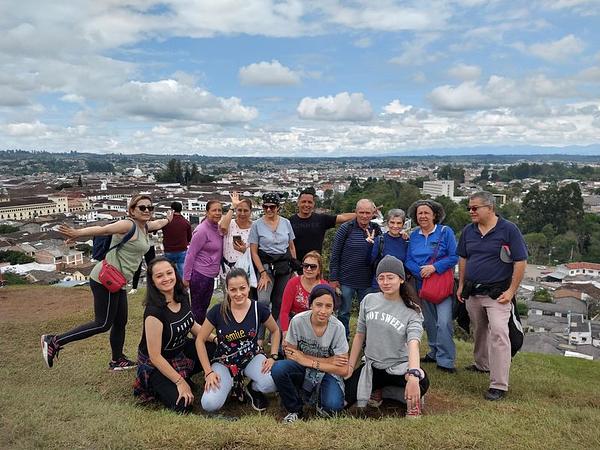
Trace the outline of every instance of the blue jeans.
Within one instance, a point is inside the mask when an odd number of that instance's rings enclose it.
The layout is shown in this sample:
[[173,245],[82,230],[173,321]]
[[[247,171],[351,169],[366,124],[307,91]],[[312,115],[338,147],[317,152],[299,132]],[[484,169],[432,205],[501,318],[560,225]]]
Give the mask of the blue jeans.
[[[295,361],[289,360],[280,360],[275,362],[271,371],[271,375],[276,386],[285,409],[289,412],[301,413],[303,408],[303,402],[300,392],[303,384],[306,368]],[[329,374],[325,374],[320,385],[319,398],[319,406],[327,413],[341,411],[344,406],[344,393],[337,379],[333,376]]]
[[453,320],[452,316],[453,310],[453,298],[449,297],[438,304],[434,304],[424,300],[421,302],[424,318],[424,327],[427,333],[428,341],[430,349],[427,355],[436,360],[437,365],[448,368],[454,368],[455,364],[455,345],[453,339]]
[[[224,405],[233,386],[233,379],[228,368],[220,363],[213,363],[211,366],[213,371],[219,375],[220,379],[220,384],[218,388],[212,390],[204,391],[201,398],[201,405],[204,410],[208,412],[214,412],[220,409]],[[277,390],[270,373],[262,373],[262,365],[266,359],[264,355],[258,354],[251,360],[243,370],[243,374],[251,380],[251,385],[252,389],[263,393],[272,393]]]
[[176,265],[177,271],[180,277],[183,278],[184,263],[187,251],[183,251],[179,252],[165,252],[164,255],[165,257]]
[[361,302],[365,295],[371,292],[371,287],[359,288],[355,288],[345,285],[341,285],[342,296],[341,303],[337,316],[344,326],[346,331],[346,338],[349,339],[350,332],[349,325],[352,302],[355,295],[359,303]]

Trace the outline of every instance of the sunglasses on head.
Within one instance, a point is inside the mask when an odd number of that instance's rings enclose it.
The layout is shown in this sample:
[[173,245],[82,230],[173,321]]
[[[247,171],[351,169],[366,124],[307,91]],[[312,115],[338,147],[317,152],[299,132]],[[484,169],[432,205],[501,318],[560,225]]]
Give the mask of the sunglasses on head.
[[318,266],[319,265],[315,264],[303,263],[302,265],[303,269],[317,270]]
[[269,204],[267,205],[262,205],[263,209],[268,210],[276,210],[278,206],[274,204]]
[[466,209],[468,211],[477,212],[478,210],[479,209],[483,207],[487,207],[491,205],[480,205],[478,206],[467,206]]
[[141,212],[145,212],[147,210],[150,212],[154,211],[155,207],[150,205],[151,206],[141,205],[136,205],[136,206]]

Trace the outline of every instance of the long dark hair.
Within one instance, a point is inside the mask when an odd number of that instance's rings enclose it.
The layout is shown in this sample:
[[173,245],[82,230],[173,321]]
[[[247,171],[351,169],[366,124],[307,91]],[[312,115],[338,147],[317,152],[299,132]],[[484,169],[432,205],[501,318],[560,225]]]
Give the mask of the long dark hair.
[[146,306],[166,307],[167,303],[166,298],[156,286],[152,277],[153,270],[155,265],[161,262],[168,262],[172,267],[176,275],[176,281],[174,289],[174,301],[180,303],[189,296],[174,264],[169,260],[163,256],[158,256],[149,262],[147,266],[147,285],[146,296],[144,302]]
[[[238,267],[233,267],[227,274],[225,278],[225,287],[227,288],[229,281],[233,278],[241,277],[245,280],[249,288],[249,281],[248,276],[246,270]],[[229,314],[231,310],[229,294],[226,292],[223,300],[221,304],[220,309],[221,314],[226,324],[229,320]]]
[[418,312],[421,312],[420,303],[420,299],[413,285],[404,280],[400,287],[399,292],[400,296],[407,307],[412,309]]

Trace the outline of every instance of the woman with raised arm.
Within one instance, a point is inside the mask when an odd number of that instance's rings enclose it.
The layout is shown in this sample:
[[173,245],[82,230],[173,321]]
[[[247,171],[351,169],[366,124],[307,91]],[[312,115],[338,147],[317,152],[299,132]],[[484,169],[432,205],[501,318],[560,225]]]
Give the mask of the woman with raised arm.
[[[84,339],[111,330],[110,341],[112,353],[109,369],[115,371],[134,368],[136,363],[128,359],[123,353],[125,330],[128,314],[127,297],[125,286],[113,294],[101,282],[99,278],[104,261],[99,261],[90,274],[90,285],[94,299],[94,320],[61,334],[45,334],[41,336],[42,356],[48,368],[53,367],[54,361],[62,347],[71,342]],[[148,233],[163,228],[173,217],[168,213],[167,218],[156,220],[151,220],[154,208],[151,198],[146,195],[136,195],[130,200],[128,210],[129,218],[103,226],[94,226],[77,229],[64,225],[58,226],[58,231],[67,237],[66,242],[71,243],[83,237],[96,236],[112,236],[109,250],[104,260],[119,271],[127,281],[130,281],[150,246]],[[129,239],[121,245],[126,235],[130,235]]]
[[[166,407],[180,413],[187,413],[191,411],[194,398],[191,387],[190,377],[201,370],[196,342],[200,331],[200,325],[193,320],[188,295],[174,264],[165,257],[158,257],[149,262],[147,270],[148,276],[142,337],[138,349],[138,365],[137,376],[134,386],[134,394],[144,401],[158,400]],[[214,353],[214,343],[205,343],[209,355]],[[197,339],[189,339],[189,332]]]
[[[280,203],[279,194],[272,192],[262,195],[262,204],[264,215],[253,223],[250,233],[249,240],[252,258],[256,269],[258,281],[257,291],[259,302],[269,307],[275,320],[279,319],[282,298],[285,287],[291,275],[292,269],[292,259],[296,259],[296,252],[293,240],[295,236],[289,220],[279,215]],[[260,328],[259,335],[261,342],[264,337],[264,329]]]
[[[407,417],[417,417],[421,415],[421,397],[428,391],[429,381],[425,372],[420,368],[419,347],[423,329],[422,324],[423,320],[420,310],[406,288],[404,267],[401,261],[389,254],[383,258],[378,265],[376,275],[381,292],[367,294],[360,305],[358,322],[349,358],[345,395],[348,406],[356,403],[359,408],[366,407],[373,390],[381,389],[388,386],[404,387],[404,396],[407,406]],[[365,363],[355,369],[364,346]]]
[[194,231],[185,259],[183,279],[185,284],[190,290],[192,312],[196,321],[200,324],[204,322],[207,310],[210,304],[213,295],[215,279],[219,273],[223,250],[223,237],[219,229],[219,222],[222,216],[222,207],[220,202],[216,200],[209,200],[206,206],[206,216]]
[[[226,276],[227,295],[221,304],[216,305],[208,312],[207,317],[201,328],[197,343],[200,360],[205,373],[205,386],[201,401],[202,408],[208,412],[215,412],[222,407],[234,386],[238,397],[247,397],[254,409],[262,412],[267,406],[267,400],[263,393],[275,392],[276,388],[270,373],[272,365],[278,357],[276,350],[267,358],[258,344],[257,333],[260,326],[265,326],[272,335],[271,349],[279,348],[280,336],[279,329],[267,306],[249,298],[249,284],[246,272],[240,268],[233,268]],[[214,331],[217,345],[214,358],[210,359],[204,343]],[[244,382],[246,377],[252,380],[247,386]]]

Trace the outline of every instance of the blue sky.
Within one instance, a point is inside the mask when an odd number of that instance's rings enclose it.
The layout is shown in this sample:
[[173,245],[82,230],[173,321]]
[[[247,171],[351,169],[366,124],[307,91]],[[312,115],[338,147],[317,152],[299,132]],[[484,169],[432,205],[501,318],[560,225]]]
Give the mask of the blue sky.
[[509,149],[564,147],[600,148],[600,0],[541,0],[521,1],[479,0],[423,1],[176,0],[159,2],[147,0],[8,1],[0,3],[0,147],[34,150],[174,154],[301,156],[342,156],[448,152],[497,152]]

